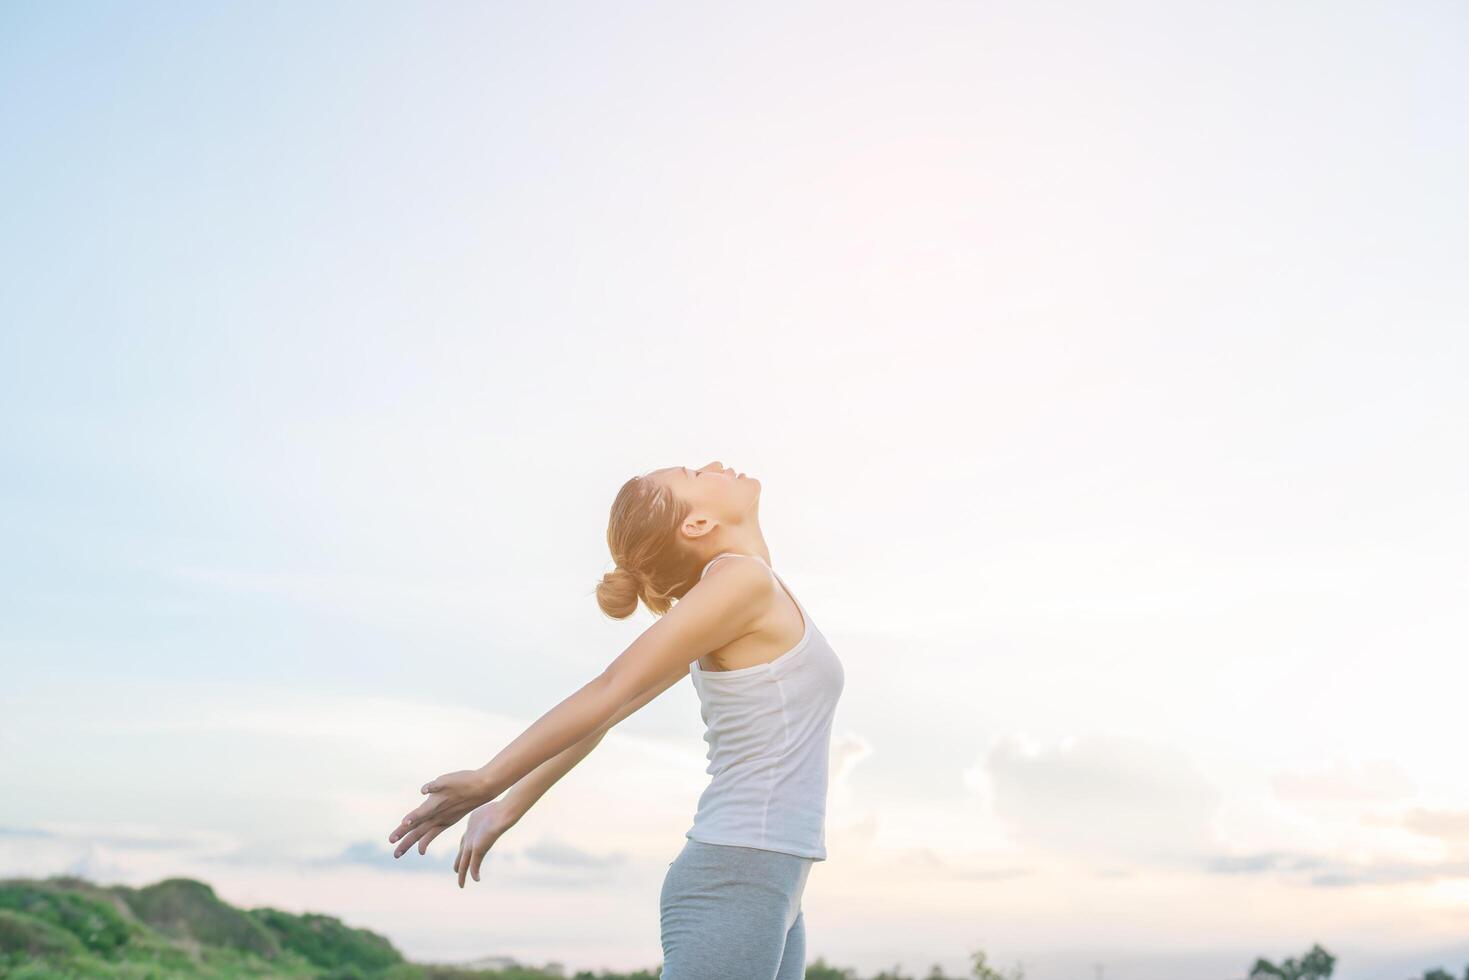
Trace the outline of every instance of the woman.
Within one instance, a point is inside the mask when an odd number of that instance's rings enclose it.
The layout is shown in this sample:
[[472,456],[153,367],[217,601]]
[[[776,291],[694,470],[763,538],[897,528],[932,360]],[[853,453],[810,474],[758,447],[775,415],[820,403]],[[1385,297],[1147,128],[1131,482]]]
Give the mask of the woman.
[[420,855],[434,837],[472,811],[454,865],[462,889],[467,872],[477,881],[484,854],[546,791],[599,743],[605,732],[687,675],[700,698],[711,781],[703,792],[682,850],[670,864],[659,895],[663,980],[799,980],[805,974],[805,935],[801,899],[811,866],[826,858],[824,826],[830,736],[834,712],[844,685],[844,670],[832,648],[771,566],[758,518],[760,482],[714,462],[696,470],[674,465],[632,478],[619,490],[611,510],[607,542],[618,567],[597,585],[597,602],[609,617],[626,618],[641,600],[659,618],[594,679],[549,711],[484,766],[442,775],[421,787],[428,796],[389,836],[398,858],[417,842]]

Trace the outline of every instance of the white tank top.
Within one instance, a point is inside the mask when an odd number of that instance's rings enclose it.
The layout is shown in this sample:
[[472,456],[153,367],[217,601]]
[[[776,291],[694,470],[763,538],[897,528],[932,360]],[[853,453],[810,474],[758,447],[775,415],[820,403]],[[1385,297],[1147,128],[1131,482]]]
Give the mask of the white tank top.
[[806,628],[796,646],[769,662],[727,671],[707,671],[692,660],[689,669],[706,727],[708,773],[713,777],[699,799],[696,815],[686,838],[708,843],[740,845],[826,860],[825,824],[830,738],[835,709],[844,685],[844,667],[801,603],[785,589],[784,581],[758,556],[723,552],[702,569],[700,579],[715,562],[727,557],[753,558],[768,569],[799,610]]

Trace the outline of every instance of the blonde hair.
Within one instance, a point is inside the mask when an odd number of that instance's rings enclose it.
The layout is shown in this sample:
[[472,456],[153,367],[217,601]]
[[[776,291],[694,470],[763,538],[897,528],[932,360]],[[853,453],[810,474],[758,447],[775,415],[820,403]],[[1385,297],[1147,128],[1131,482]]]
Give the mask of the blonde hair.
[[692,507],[674,494],[670,488],[644,476],[634,476],[621,487],[611,507],[607,535],[608,547],[618,567],[604,575],[596,587],[596,599],[604,614],[620,620],[635,612],[639,598],[656,616],[669,611],[674,599],[683,597],[698,579],[698,556],[682,545],[677,531]]

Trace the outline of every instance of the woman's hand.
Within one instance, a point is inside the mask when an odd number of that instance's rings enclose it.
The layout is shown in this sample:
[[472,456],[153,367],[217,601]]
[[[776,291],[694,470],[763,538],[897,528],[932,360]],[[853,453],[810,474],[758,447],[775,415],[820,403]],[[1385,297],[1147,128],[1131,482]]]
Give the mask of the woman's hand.
[[457,873],[459,888],[464,888],[466,873],[470,874],[476,882],[480,880],[480,868],[483,857],[503,833],[517,822],[519,816],[502,801],[493,801],[479,807],[471,813],[454,862],[454,869]]
[[482,770],[461,770],[442,775],[424,785],[420,791],[429,795],[425,801],[405,816],[402,822],[390,833],[389,842],[401,841],[394,853],[395,858],[399,857],[415,844],[419,842],[419,853],[424,854],[430,841],[476,807],[493,799],[498,793],[487,781]]

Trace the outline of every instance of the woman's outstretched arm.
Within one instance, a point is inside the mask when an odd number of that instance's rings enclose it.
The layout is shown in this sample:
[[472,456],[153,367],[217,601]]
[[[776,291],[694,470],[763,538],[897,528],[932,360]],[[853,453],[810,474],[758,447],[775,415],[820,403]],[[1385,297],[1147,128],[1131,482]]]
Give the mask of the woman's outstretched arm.
[[[610,729],[687,675],[686,668],[672,672],[631,702],[620,708],[611,721],[581,740],[545,762],[515,784],[503,799],[483,804],[471,813],[453,866],[462,890],[467,876],[480,881],[480,865],[492,846],[561,778],[592,752]],[[437,829],[424,835],[418,842],[419,854],[425,854],[428,845],[438,833]],[[394,856],[398,856],[410,845],[401,843]]]
[[611,719],[588,736],[545,762],[519,781],[507,793],[503,802],[516,821],[522,816],[558,781],[594,750],[608,732],[623,720],[660,695],[675,683],[688,675],[687,665],[676,669],[618,710]]
[[767,571],[752,562],[726,562],[717,567],[642,634],[598,676],[551,709],[479,769],[446,773],[424,784],[419,791],[429,796],[390,833],[389,843],[404,839],[403,851],[424,834],[451,826],[478,805],[494,799],[536,768],[606,725],[619,709],[677,669],[751,631],[772,589]]

